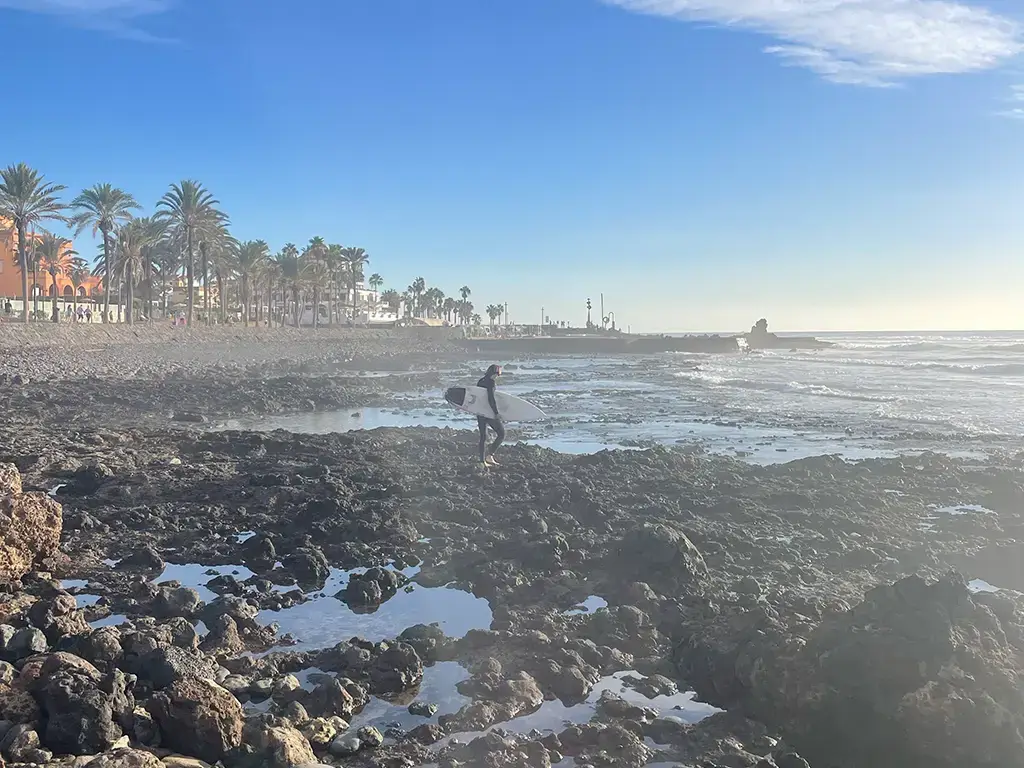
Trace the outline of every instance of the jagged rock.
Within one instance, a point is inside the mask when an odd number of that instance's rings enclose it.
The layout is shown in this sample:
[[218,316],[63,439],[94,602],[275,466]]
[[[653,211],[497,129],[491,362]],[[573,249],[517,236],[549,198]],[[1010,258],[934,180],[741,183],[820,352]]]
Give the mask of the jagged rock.
[[62,506],[43,493],[22,493],[20,474],[13,464],[0,464],[0,580],[13,580],[18,579],[45,561],[60,556],[59,546],[62,529]]
[[341,734],[331,742],[329,749],[330,754],[336,756],[340,757],[353,755],[359,752],[362,747],[361,741],[358,735],[351,734]]
[[11,723],[18,724],[24,723],[35,724],[39,722],[41,715],[38,704],[33,696],[27,691],[17,686],[2,684],[0,688],[0,720]]
[[186,587],[175,587],[165,586],[159,588],[152,604],[153,615],[158,618],[190,617],[196,614],[202,604],[198,592],[194,589]]
[[300,584],[317,588],[322,588],[330,574],[330,568],[324,553],[317,547],[300,547],[282,558],[282,566],[298,580]]
[[682,530],[665,524],[659,523],[640,526],[627,534],[620,541],[614,556],[614,568],[630,581],[640,581],[656,586],[669,593],[702,590],[709,578],[707,566],[702,555]]
[[420,701],[416,701],[409,705],[408,710],[411,715],[428,718],[432,717],[438,712],[438,705],[431,703]]
[[149,746],[158,746],[159,742],[159,729],[151,714],[144,707],[138,706],[134,709],[132,720],[131,735],[134,742]]
[[164,768],[165,764],[153,754],[140,750],[128,748],[119,748],[100,755],[90,762],[86,763],[86,768]]
[[173,755],[162,758],[163,768],[211,768],[209,764],[201,760],[177,755]]
[[325,716],[338,715],[347,718],[351,717],[356,707],[356,701],[352,694],[335,678],[327,678],[319,683],[311,693],[306,704],[307,710],[312,714]]
[[[341,730],[347,729],[348,724],[339,718],[316,717],[304,723],[300,729],[314,749],[327,749]],[[340,720],[344,727],[340,729],[336,721]]]
[[29,619],[34,626],[43,631],[48,641],[52,644],[65,637],[90,633],[90,628],[85,619],[83,612],[77,609],[77,603],[74,597],[68,594],[59,594],[52,598],[39,600],[29,609]]
[[149,682],[155,690],[164,688],[181,679],[194,678],[216,681],[216,669],[213,663],[205,656],[174,646],[168,646],[155,649],[144,655],[131,666],[140,679]]
[[262,563],[271,564],[277,560],[277,553],[272,539],[265,535],[257,534],[243,543],[241,549],[243,556],[243,560],[247,563],[258,565]]
[[254,621],[259,612],[259,607],[242,598],[229,595],[220,597],[204,606],[199,613],[199,618],[209,627],[214,626],[221,615],[231,617],[239,626],[248,626]]
[[39,736],[35,729],[29,724],[20,724],[12,727],[0,741],[0,754],[15,762],[26,762],[28,758],[28,753],[39,748],[40,744]]
[[89,495],[94,493],[114,475],[113,471],[102,462],[97,462],[81,467],[75,471],[63,490],[67,493],[78,495]]
[[115,567],[119,570],[139,570],[149,572],[155,572],[162,571],[165,567],[165,562],[156,550],[150,545],[144,545],[137,550],[120,560]]
[[242,706],[234,696],[214,682],[186,677],[176,681],[168,688],[154,695],[147,704],[147,708],[153,715],[161,731],[163,744],[172,749],[196,755],[204,760],[215,762],[241,743],[244,715]]
[[17,662],[28,657],[45,652],[48,646],[45,634],[39,629],[32,627],[24,627],[16,631],[7,644],[4,655],[8,660]]
[[78,647],[79,655],[98,666],[103,666],[115,663],[123,656],[123,650],[121,644],[121,636],[119,630],[114,627],[102,627],[91,632],[79,642]]
[[237,622],[229,615],[223,614],[216,617],[211,625],[208,625],[208,632],[201,644],[200,648],[205,653],[214,654],[218,653],[229,654],[236,654],[244,650],[246,646],[239,633]]
[[345,589],[336,596],[355,609],[377,606],[394,596],[401,587],[408,583],[408,578],[398,571],[377,567],[372,567],[362,574],[355,574],[351,575]]
[[371,689],[376,694],[395,693],[411,689],[420,683],[423,676],[423,665],[418,655],[412,646],[399,642],[388,646],[375,660],[370,672]]
[[1024,707],[1019,684],[1023,650],[1009,643],[1002,622],[990,609],[975,603],[962,580],[956,574],[931,584],[916,575],[870,590],[856,608],[832,615],[804,636],[789,634],[779,621],[762,621],[758,632],[741,635],[742,641],[727,647],[711,633],[692,639],[690,650],[681,652],[681,675],[694,683],[699,695],[712,690],[725,707],[737,705],[777,730],[814,764],[841,753],[848,762],[885,768],[918,765],[948,768],[1013,765],[1024,755]]
[[398,636],[398,640],[413,647],[424,663],[432,663],[438,660],[438,651],[449,641],[442,630],[437,624],[427,625],[420,624],[407,628]]
[[362,749],[376,749],[383,745],[384,737],[376,727],[366,726],[361,728],[357,731],[357,735],[360,741]]
[[44,736],[47,746],[62,754],[82,755],[98,753],[111,748],[123,734],[122,726],[130,726],[134,702],[129,681],[120,669],[104,676],[85,660],[68,654],[52,654],[43,664],[33,690],[44,714],[45,726]]
[[276,727],[263,730],[259,735],[256,745],[261,760],[260,764],[269,768],[293,768],[316,762],[316,758],[308,740],[301,732],[292,728]]
[[430,745],[435,744],[440,741],[445,737],[445,730],[438,725],[433,723],[428,723],[416,727],[411,730],[408,735],[409,739],[424,745]]

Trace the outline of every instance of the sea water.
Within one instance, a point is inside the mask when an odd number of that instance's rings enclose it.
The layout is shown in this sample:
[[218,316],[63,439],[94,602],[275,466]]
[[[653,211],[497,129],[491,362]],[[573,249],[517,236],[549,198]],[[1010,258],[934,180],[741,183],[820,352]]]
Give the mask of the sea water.
[[[570,453],[590,453],[611,448],[642,448],[654,445],[686,446],[760,463],[782,462],[813,455],[835,454],[854,459],[933,449],[958,455],[1024,448],[1024,333],[877,334],[819,335],[835,345],[826,350],[782,350],[706,355],[669,353],[642,356],[533,358],[507,360],[501,387],[540,406],[550,417],[543,422],[510,425],[509,438]],[[474,418],[444,404],[440,392],[405,393],[393,407],[235,420],[221,426],[242,429],[286,429],[299,432],[329,432],[380,427],[435,426],[476,429]],[[451,384],[472,383],[491,361],[481,360],[449,373]]]

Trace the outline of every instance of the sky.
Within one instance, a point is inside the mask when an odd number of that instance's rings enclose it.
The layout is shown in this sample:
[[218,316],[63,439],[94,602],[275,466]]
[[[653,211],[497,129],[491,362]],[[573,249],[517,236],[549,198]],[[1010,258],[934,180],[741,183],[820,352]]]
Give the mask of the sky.
[[[1015,0],[524,0],[0,0],[7,69],[7,117],[0,125],[0,166],[25,161],[74,194],[95,183],[110,182],[134,194],[149,212],[172,181],[199,179],[221,203],[237,239],[264,239],[274,250],[315,237],[365,248],[387,286],[402,290],[419,275],[451,295],[469,284],[476,307],[507,302],[512,320],[585,322],[588,297],[632,331],[742,331],[764,316],[775,330],[1009,329],[1024,328],[1024,5]],[[75,244],[89,256],[96,246],[84,235]]]

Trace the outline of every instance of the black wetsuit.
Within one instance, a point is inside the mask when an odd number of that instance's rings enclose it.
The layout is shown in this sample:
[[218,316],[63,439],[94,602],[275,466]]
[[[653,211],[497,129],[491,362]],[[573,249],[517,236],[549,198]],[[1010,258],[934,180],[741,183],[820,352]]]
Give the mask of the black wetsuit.
[[[489,418],[482,416],[478,416],[480,462],[485,461],[488,455],[493,455],[501,445],[505,437],[505,430],[500,418]],[[496,379],[489,369],[487,374],[477,382],[477,386],[487,389],[489,403],[495,414],[499,414],[495,397]],[[488,425],[496,434],[496,438],[488,450],[487,443],[487,431]]]

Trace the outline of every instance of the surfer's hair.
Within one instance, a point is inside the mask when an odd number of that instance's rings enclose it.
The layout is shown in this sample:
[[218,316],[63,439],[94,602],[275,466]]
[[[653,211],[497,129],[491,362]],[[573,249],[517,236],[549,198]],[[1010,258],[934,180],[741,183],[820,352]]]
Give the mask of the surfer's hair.
[[502,366],[497,364],[490,365],[485,374],[485,376],[496,376],[502,374]]

